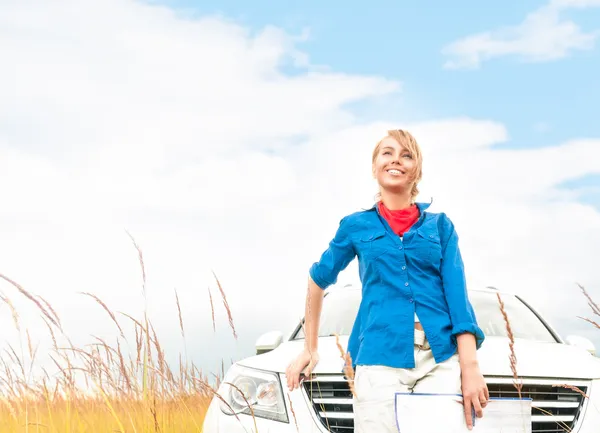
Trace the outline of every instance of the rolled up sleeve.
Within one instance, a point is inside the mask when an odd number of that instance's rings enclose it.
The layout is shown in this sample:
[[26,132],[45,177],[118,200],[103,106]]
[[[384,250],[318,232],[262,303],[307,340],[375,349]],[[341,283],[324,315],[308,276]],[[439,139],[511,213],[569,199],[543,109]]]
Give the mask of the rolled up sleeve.
[[448,218],[445,224],[446,240],[442,239],[442,262],[441,271],[444,291],[452,323],[452,329],[451,333],[453,341],[456,343],[456,337],[461,334],[466,333],[470,333],[475,336],[477,348],[480,348],[485,338],[484,333],[478,325],[474,310],[468,296],[464,266],[458,243],[458,235],[452,222]]
[[330,242],[328,247],[323,253],[319,261],[314,263],[310,268],[309,273],[312,280],[323,290],[336,283],[339,273],[345,269],[348,265],[356,256],[355,250],[351,240],[350,233],[351,225],[345,218],[340,221],[338,229],[334,237]]

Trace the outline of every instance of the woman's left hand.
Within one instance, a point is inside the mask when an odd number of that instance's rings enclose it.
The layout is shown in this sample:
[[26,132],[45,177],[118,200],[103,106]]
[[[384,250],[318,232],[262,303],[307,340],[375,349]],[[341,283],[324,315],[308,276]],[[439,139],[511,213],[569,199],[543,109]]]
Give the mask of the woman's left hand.
[[467,426],[470,431],[473,427],[473,421],[472,412],[474,411],[477,418],[483,417],[483,410],[487,405],[489,398],[489,391],[483,376],[477,363],[474,363],[467,366],[461,366],[461,377],[464,409]]

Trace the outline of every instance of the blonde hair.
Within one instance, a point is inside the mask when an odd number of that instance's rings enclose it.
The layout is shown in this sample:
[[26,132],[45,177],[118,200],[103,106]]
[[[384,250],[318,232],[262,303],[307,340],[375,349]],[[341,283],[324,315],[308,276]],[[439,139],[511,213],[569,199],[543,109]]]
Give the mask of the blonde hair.
[[[400,129],[388,130],[388,135],[380,140],[376,145],[373,151],[372,158],[372,164],[374,164],[378,155],[382,141],[388,138],[393,138],[402,146],[410,152],[415,163],[415,167],[411,177],[412,177],[413,185],[411,191],[411,196],[413,200],[419,194],[418,183],[422,178],[422,153],[419,145],[413,135],[407,131]],[[379,197],[380,193],[376,195]]]

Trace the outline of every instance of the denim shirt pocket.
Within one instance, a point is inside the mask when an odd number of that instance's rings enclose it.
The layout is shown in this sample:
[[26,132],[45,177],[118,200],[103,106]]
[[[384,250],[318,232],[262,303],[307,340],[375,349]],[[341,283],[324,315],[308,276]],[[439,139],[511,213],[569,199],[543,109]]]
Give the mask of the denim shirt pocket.
[[389,246],[386,231],[381,229],[381,231],[371,232],[360,235],[360,244],[359,246],[361,255],[365,258],[370,259],[375,259],[389,251]]

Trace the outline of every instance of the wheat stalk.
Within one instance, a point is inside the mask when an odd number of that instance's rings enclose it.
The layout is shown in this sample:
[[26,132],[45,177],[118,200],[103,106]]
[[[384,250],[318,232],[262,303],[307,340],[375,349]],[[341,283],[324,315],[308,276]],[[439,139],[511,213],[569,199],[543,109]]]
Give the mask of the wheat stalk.
[[238,338],[234,324],[232,315],[226,296],[221,284],[217,276],[213,271],[213,275],[215,279],[219,290],[221,294],[223,303],[228,317],[229,323],[233,333],[234,339]]
[[344,351],[339,341],[339,336],[337,333],[335,334],[336,344],[340,352],[341,357],[344,361],[344,365],[343,370],[347,379],[349,387],[351,391],[353,396],[356,397],[356,393],[354,385],[354,371],[352,367],[352,361],[350,353]]
[[507,333],[509,340],[510,356],[509,356],[511,371],[512,371],[514,380],[513,383],[518,393],[519,399],[523,398],[522,397],[522,388],[523,384],[519,380],[517,369],[517,359],[516,354],[514,348],[515,341],[514,337],[508,316],[505,309],[505,305],[499,293],[496,293],[500,309],[502,315],[504,320]]

